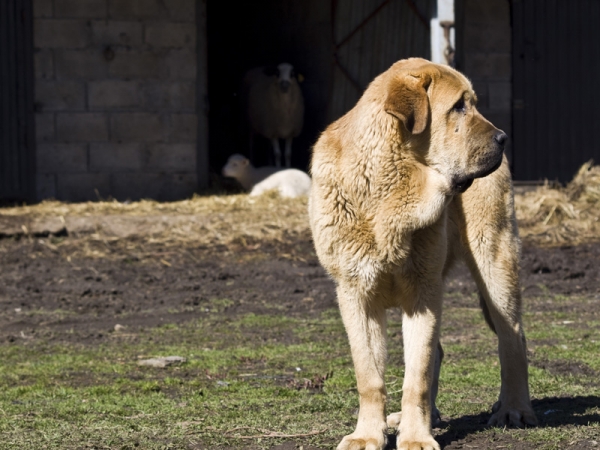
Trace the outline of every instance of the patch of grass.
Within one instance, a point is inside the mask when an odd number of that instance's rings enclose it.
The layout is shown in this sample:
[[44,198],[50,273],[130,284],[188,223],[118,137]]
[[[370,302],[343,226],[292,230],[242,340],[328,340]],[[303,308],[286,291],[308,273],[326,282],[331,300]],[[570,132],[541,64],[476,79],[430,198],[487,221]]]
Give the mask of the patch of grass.
[[[35,339],[21,345],[1,344],[0,377],[0,449],[66,449],[269,448],[288,440],[329,449],[355,427],[358,398],[346,335],[337,310],[327,310],[319,317],[311,320],[277,314],[225,317],[221,313],[228,299],[211,301],[214,312],[197,321],[183,325],[167,325],[138,332],[135,342],[116,338],[100,346],[71,346],[51,345]],[[600,389],[596,381],[600,365],[599,323],[594,316],[559,310],[535,310],[535,300],[527,310],[523,321],[532,347],[530,374],[532,396],[541,427],[522,430],[487,429],[478,423],[486,420],[499,392],[500,378],[495,336],[485,326],[479,309],[457,308],[445,310],[442,334],[446,356],[442,370],[438,405],[446,421],[438,436],[463,432],[508,448],[520,442],[537,449],[559,449],[573,442],[583,445],[599,439]],[[403,369],[401,324],[397,312],[389,322],[388,411],[400,410]],[[186,357],[187,362],[162,369],[138,366],[138,359],[171,355]],[[560,306],[566,299],[544,298]],[[569,370],[580,365],[581,371]]]

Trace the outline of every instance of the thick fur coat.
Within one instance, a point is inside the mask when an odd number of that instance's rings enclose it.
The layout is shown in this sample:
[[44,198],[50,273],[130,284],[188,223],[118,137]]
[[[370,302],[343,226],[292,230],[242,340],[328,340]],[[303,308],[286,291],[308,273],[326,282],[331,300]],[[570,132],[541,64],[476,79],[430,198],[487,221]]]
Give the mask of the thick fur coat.
[[[360,401],[357,429],[343,439],[337,449],[382,449],[385,445],[385,430],[388,425],[399,427],[398,449],[440,449],[431,433],[432,424],[440,419],[435,404],[442,351],[439,341],[443,279],[455,260],[465,260],[479,287],[485,318],[498,335],[503,387],[489,423],[502,426],[532,424],[536,422],[529,398],[525,339],[521,324],[521,302],[518,276],[519,242],[514,212],[510,174],[503,150],[507,136],[476,111],[477,98],[468,79],[453,69],[416,58],[400,61],[372,81],[354,108],[324,131],[314,147],[311,169],[312,180],[309,213],[316,251],[322,264],[336,281],[339,307],[350,342]],[[406,368],[403,388],[402,413],[385,414],[386,308],[399,307],[403,312],[403,330]]]

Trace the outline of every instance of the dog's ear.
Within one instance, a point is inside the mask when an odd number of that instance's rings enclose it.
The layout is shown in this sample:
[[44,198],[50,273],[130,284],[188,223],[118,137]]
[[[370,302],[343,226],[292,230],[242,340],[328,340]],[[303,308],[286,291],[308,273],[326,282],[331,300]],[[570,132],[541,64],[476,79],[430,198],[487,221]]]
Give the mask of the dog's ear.
[[426,74],[413,75],[408,74],[399,79],[395,79],[390,83],[387,96],[384,107],[386,112],[394,116],[402,121],[407,130],[413,134],[419,134],[423,132],[427,126],[429,118],[429,102],[427,94],[427,89],[431,81],[431,77]]

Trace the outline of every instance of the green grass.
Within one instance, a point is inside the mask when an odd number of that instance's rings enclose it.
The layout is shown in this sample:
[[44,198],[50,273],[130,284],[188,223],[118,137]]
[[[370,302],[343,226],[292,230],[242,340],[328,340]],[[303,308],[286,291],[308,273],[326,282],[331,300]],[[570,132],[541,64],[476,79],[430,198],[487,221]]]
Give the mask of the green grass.
[[[0,449],[106,449],[269,448],[288,439],[324,448],[334,447],[342,436],[354,430],[358,402],[348,343],[338,312],[332,309],[309,321],[280,314],[227,317],[220,313],[229,304],[227,299],[215,301],[213,311],[204,319],[182,326],[168,325],[131,334],[115,332],[106,344],[93,346],[49,344],[35,340],[20,345],[0,343]],[[567,448],[570,443],[600,441],[599,415],[600,327],[597,315],[537,309],[535,303],[526,309],[524,320],[531,349],[530,387],[543,426],[521,430],[488,429],[470,424],[471,431],[493,441],[498,439],[508,448],[522,440],[537,449]],[[488,417],[489,409],[498,396],[500,371],[495,350],[495,336],[485,328],[480,311],[470,308],[457,308],[444,311],[443,339],[446,356],[442,371],[438,406],[449,422],[438,434],[459,430],[464,416]],[[397,313],[389,323],[390,351],[388,373],[389,411],[399,410],[403,370],[400,322]],[[161,369],[137,366],[139,358],[171,355],[184,356],[188,362]],[[554,413],[544,400],[572,396],[588,401]],[[569,364],[584,364],[586,369],[579,373],[542,368],[544,364],[559,368]],[[570,301],[575,307],[586,298],[567,299],[546,297],[554,306]],[[298,436],[290,438],[265,437],[273,432]],[[589,425],[576,422],[587,417],[591,418]]]

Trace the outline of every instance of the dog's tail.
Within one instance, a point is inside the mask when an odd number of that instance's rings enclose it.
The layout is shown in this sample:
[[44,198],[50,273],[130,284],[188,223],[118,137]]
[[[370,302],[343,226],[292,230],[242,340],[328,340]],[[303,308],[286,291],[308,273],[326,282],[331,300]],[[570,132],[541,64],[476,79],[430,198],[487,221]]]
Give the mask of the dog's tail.
[[490,315],[489,309],[485,300],[482,294],[480,292],[479,294],[479,298],[480,306],[481,308],[486,322],[493,332],[497,334],[496,330]]

